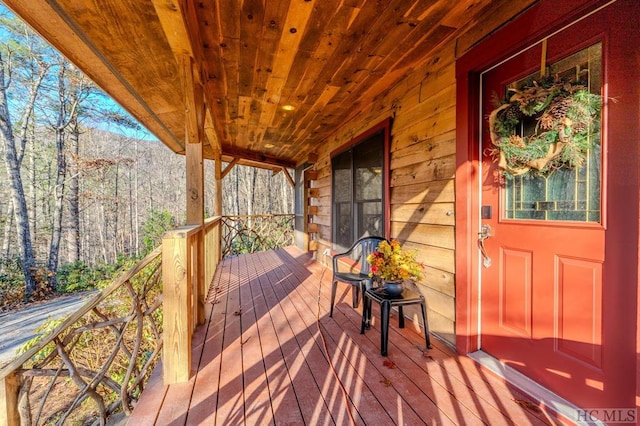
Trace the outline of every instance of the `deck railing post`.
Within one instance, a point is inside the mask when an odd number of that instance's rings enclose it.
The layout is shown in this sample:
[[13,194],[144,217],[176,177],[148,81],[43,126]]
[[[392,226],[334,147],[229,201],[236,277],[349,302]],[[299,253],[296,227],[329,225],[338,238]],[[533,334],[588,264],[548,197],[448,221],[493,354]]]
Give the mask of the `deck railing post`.
[[0,425],[15,426],[20,426],[20,420],[18,404],[18,399],[20,383],[20,380],[16,373],[11,373],[0,380]]
[[192,259],[195,271],[193,278],[195,281],[194,285],[195,301],[195,311],[196,309],[195,317],[196,321],[193,325],[194,329],[198,325],[205,323],[205,307],[206,291],[204,258],[205,260],[205,230],[203,225],[194,237],[195,253],[195,259]]
[[173,231],[165,235],[162,242],[163,305],[163,378],[165,384],[179,383],[188,381],[190,377],[191,360],[192,314],[193,310],[192,305],[192,260],[187,257],[191,255],[188,242],[187,232]]
[[204,265],[205,271],[204,278],[204,286],[205,292],[203,296],[206,302],[207,293],[212,282],[220,257],[220,238],[221,220],[219,216],[215,218],[210,218],[205,221],[204,234]]
[[222,240],[222,223],[223,222],[219,221],[216,226],[214,233],[214,248],[213,253],[216,264],[221,260],[222,246],[221,244]]

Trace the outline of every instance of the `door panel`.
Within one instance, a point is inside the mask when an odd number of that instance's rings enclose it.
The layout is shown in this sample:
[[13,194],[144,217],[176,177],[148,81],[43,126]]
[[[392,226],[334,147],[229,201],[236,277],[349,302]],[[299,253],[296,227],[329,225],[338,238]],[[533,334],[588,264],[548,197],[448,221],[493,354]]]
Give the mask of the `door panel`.
[[502,328],[527,338],[532,338],[531,324],[532,268],[532,252],[501,247],[500,264],[502,268],[499,280],[500,315],[499,320]]
[[602,369],[601,349],[602,341],[602,263],[579,259],[557,257],[557,287],[558,308],[554,315],[558,320],[557,332],[555,336],[557,345],[556,350],[566,356],[587,363],[600,370]]

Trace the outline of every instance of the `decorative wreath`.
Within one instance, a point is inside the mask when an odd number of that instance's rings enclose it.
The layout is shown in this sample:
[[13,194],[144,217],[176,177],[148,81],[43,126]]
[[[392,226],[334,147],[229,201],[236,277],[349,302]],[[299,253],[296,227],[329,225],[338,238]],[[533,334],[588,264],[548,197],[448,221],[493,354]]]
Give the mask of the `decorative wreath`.
[[[506,100],[489,114],[490,137],[494,147],[491,151],[499,165],[505,172],[514,176],[526,173],[531,170],[543,175],[547,175],[560,168],[570,168],[581,167],[585,160],[588,150],[597,142],[590,136],[599,124],[601,96],[589,92],[585,86],[577,82],[565,82],[556,75],[555,78],[544,77],[519,89],[509,89]],[[528,122],[536,125],[531,136],[520,136],[521,132],[519,128]]]

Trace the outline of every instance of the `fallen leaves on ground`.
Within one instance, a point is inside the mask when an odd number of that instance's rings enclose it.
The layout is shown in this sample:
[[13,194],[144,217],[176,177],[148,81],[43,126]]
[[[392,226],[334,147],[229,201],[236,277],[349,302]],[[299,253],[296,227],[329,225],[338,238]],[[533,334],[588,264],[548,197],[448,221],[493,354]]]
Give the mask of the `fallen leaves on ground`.
[[389,387],[393,384],[392,383],[390,380],[385,378],[386,379],[381,380],[380,383],[382,383],[385,387]]
[[389,360],[385,360],[382,365],[390,369],[393,369],[397,366],[393,362]]
[[515,399],[514,401],[519,405],[524,408],[532,411],[537,413],[541,411],[539,407],[533,403],[525,400],[519,399]]

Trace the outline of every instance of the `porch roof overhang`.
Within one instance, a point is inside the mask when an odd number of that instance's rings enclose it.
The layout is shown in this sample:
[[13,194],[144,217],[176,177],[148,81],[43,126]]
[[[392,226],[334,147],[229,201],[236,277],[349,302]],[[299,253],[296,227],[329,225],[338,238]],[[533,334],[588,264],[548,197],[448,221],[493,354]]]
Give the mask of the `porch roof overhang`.
[[491,0],[321,0],[289,0],[277,2],[224,0],[218,1],[188,0],[4,0],[5,4],[24,20],[176,153],[185,153],[185,111],[189,108],[180,57],[189,56],[193,64],[194,90],[200,91],[206,107],[201,123],[204,128],[204,158],[216,158],[219,153],[223,160],[274,169],[301,165],[313,156],[318,145],[346,122],[359,115],[397,82],[430,57],[429,53],[459,34],[486,12]]

